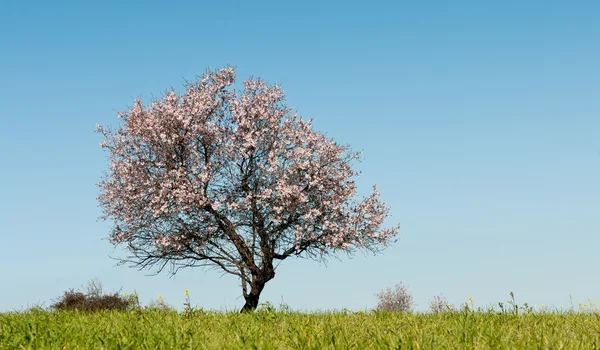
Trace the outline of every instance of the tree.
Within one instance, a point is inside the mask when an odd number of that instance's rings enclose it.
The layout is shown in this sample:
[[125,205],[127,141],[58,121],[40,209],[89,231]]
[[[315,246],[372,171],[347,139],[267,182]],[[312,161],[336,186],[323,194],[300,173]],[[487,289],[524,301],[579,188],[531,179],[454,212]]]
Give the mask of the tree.
[[240,278],[245,304],[242,311],[255,310],[265,284],[274,278],[277,264],[289,257],[296,256],[321,260],[340,251],[352,253],[359,249],[377,252],[397,235],[400,226],[381,230],[383,219],[389,215],[389,209],[380,199],[375,185],[371,195],[360,200],[355,199],[356,187],[353,177],[359,174],[351,168],[351,162],[360,158],[359,154],[312,129],[311,121],[300,118],[283,104],[284,94],[279,86],[269,86],[259,79],[248,79],[240,91],[229,87],[236,81],[234,68],[226,68],[219,71],[208,71],[195,83],[186,83],[186,92],[181,96],[170,90],[146,107],[140,98],[125,112],[117,113],[122,122],[117,129],[97,125],[104,138],[101,146],[108,150],[110,167],[100,183],[99,203],[103,209],[103,219],[115,222],[108,239],[115,245],[124,244],[130,255],[120,261],[141,268],[157,267],[159,273],[169,263],[174,274],[181,268],[199,266],[219,269]]

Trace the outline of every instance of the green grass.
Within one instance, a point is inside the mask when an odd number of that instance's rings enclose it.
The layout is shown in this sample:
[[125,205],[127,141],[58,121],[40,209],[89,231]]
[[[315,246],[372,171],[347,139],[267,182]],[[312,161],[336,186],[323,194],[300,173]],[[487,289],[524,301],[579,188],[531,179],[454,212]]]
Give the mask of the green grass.
[[202,312],[191,314],[157,311],[83,313],[79,312],[32,311],[0,314],[0,349],[224,349],[364,349],[368,348],[431,349],[600,349],[600,313],[528,313],[520,315],[471,311],[437,314],[361,313],[344,312],[330,313],[257,312],[253,314]]

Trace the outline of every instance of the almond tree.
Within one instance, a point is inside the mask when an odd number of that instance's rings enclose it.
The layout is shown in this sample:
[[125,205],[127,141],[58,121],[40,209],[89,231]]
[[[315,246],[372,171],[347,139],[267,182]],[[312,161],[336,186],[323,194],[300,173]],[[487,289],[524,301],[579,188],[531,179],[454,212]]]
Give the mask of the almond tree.
[[116,130],[98,125],[98,132],[104,136],[101,146],[108,150],[109,169],[99,184],[100,192],[98,199],[104,212],[103,219],[115,222],[108,239],[115,245],[123,244],[131,254],[121,261],[142,268],[157,267],[159,273],[169,263],[174,274],[181,268],[199,266],[219,269],[240,278],[245,304],[241,311],[255,310],[265,284],[274,278],[277,263],[292,256],[321,260],[340,251],[352,253],[359,249],[378,252],[398,235],[399,226],[382,230],[381,224],[389,214],[389,208],[380,199],[375,185],[370,197],[355,199],[356,187],[353,178],[359,174],[350,167],[360,154],[312,129],[311,121],[300,118],[283,104],[284,94],[279,86],[269,86],[259,79],[248,79],[241,90],[234,90],[235,71],[232,67],[213,72],[207,71],[198,82],[187,83],[184,95],[169,91],[145,107],[140,98],[127,110],[118,114],[121,124]]

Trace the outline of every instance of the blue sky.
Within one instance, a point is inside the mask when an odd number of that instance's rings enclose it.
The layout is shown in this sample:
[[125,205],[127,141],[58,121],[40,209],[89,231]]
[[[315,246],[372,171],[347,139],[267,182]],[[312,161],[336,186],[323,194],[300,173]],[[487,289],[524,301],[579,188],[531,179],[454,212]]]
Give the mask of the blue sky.
[[184,79],[192,80],[209,68],[236,66],[239,80],[252,76],[283,85],[289,106],[313,120],[316,128],[364,153],[358,186],[364,195],[375,182],[393,211],[387,226],[400,222],[402,239],[382,254],[330,261],[326,266],[309,260],[288,260],[278,268],[276,279],[268,283],[261,300],[305,310],[375,307],[375,292],[401,281],[408,285],[420,310],[426,310],[429,298],[442,292],[455,305],[472,298],[477,306],[506,301],[513,290],[518,302],[569,307],[569,294],[575,303],[591,299],[600,303],[599,256],[600,234],[600,60],[598,2],[530,1],[382,2],[259,1],[179,2],[62,1],[53,2],[0,0],[0,224],[2,251],[0,258],[0,310],[6,311],[41,304],[48,305],[66,289],[79,288],[92,278],[101,279],[106,291],[138,291],[143,304],[161,295],[178,309],[183,306],[185,288],[190,290],[193,304],[211,309],[237,309],[244,305],[237,279],[213,271],[187,270],[172,278],[116,265],[109,255],[121,256],[105,239],[110,224],[98,220],[97,185],[107,165],[94,124],[117,125],[116,111],[124,110],[138,96],[148,99],[171,87],[181,92]]

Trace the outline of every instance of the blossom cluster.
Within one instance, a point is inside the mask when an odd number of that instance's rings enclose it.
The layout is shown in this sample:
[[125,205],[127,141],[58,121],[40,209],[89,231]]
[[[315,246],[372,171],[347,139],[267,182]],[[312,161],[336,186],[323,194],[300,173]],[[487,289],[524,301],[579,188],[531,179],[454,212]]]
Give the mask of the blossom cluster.
[[258,249],[255,241],[268,240],[275,254],[301,252],[311,247],[345,249],[385,244],[398,234],[399,227],[380,228],[390,212],[374,185],[372,195],[361,199],[356,198],[356,185],[354,179],[358,174],[351,166],[360,154],[314,130],[311,121],[301,118],[283,103],[285,96],[280,86],[269,86],[261,80],[246,80],[241,91],[231,90],[236,74],[232,67],[215,72],[207,72],[199,82],[188,85],[184,94],[179,95],[172,91],[146,106],[140,98],[127,110],[117,115],[123,121],[116,130],[98,125],[98,132],[104,136],[101,146],[108,150],[109,170],[100,184],[99,201],[104,211],[103,219],[112,219],[116,225],[109,238],[114,244],[127,243],[129,247],[151,247],[159,252],[205,254],[206,250],[230,239],[223,225],[226,219],[250,249]]

